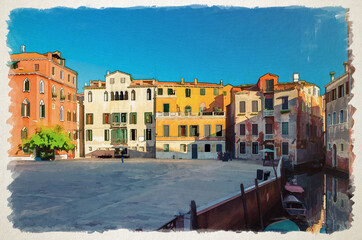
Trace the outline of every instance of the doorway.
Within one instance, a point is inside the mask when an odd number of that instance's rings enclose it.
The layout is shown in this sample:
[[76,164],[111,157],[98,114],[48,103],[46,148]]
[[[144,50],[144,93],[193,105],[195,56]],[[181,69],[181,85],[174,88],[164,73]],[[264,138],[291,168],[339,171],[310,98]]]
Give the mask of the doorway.
[[197,144],[192,144],[192,159],[197,159],[198,157],[198,155]]
[[332,167],[337,167],[337,148],[335,144],[334,144],[332,148]]

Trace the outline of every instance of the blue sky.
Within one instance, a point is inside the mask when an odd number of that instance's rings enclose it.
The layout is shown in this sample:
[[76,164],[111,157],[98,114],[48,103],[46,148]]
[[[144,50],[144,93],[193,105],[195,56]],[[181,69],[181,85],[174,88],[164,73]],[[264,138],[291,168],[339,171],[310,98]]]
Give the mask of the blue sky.
[[161,81],[180,81],[181,77],[188,81],[198,78],[199,82],[219,82],[221,78],[225,84],[239,85],[257,82],[259,77],[269,72],[278,75],[280,82],[292,81],[292,73],[299,72],[301,79],[317,84],[324,94],[324,85],[330,81],[329,72],[335,71],[337,77],[343,73],[343,62],[347,60],[347,25],[344,20],[345,8],[329,8],[315,9],[300,7],[272,8],[235,8],[191,6],[187,7],[157,8],[118,8],[92,9],[83,7],[78,9],[56,8],[46,10],[28,9],[16,9],[10,13],[8,44],[14,54],[20,52],[20,44],[26,45],[26,51],[43,53],[58,50],[66,60],[66,65],[78,72],[78,91],[83,92],[84,83],[90,80],[104,79],[106,71],[120,70],[131,74],[134,79],[155,78]]

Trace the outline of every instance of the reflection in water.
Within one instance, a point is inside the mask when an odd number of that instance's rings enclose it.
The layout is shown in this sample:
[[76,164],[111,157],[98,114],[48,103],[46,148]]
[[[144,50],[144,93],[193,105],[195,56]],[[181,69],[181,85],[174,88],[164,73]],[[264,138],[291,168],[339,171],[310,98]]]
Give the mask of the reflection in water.
[[352,204],[348,193],[349,185],[348,177],[347,179],[335,176],[329,173],[317,172],[319,173],[312,173],[294,174],[294,177],[297,181],[298,185],[304,188],[304,192],[301,197],[301,199],[305,204],[307,211],[305,222],[306,228],[301,227],[301,230],[304,230],[315,233],[334,233],[332,232],[348,229],[352,220],[351,214]]

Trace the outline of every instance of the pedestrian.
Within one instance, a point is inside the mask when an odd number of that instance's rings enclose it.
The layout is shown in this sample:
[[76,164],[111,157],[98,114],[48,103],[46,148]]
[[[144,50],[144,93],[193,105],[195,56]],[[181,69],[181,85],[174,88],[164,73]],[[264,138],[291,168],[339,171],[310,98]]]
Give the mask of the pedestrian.
[[123,164],[124,162],[123,158],[124,158],[122,154],[121,156],[121,160]]

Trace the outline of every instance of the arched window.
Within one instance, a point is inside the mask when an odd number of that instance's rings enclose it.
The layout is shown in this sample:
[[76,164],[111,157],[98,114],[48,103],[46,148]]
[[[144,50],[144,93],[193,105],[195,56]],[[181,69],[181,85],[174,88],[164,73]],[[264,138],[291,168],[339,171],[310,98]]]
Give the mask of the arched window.
[[63,88],[61,88],[60,91],[60,100],[63,101],[65,100],[66,96],[65,96]]
[[136,94],[135,90],[132,90],[131,95],[131,100],[136,100]]
[[111,92],[111,101],[114,101],[114,92]]
[[23,92],[30,92],[30,82],[27,78],[24,80],[23,87]]
[[27,139],[28,137],[28,130],[25,126],[21,131],[21,139]]
[[21,116],[24,117],[30,117],[30,102],[26,99],[25,98],[21,105]]
[[39,91],[40,93],[44,93],[44,84],[43,80],[40,80],[39,85]]
[[151,93],[151,89],[147,89],[147,100],[151,100],[152,94]]
[[128,91],[125,91],[124,98],[124,100],[128,100]]
[[62,105],[60,108],[60,121],[64,121],[64,109]]
[[192,109],[188,104],[185,108],[185,113],[189,113],[193,110]]
[[39,108],[40,118],[45,118],[45,105],[42,99],[40,102]]
[[344,121],[344,114],[343,110],[340,110],[340,123],[343,123]]
[[108,92],[106,90],[104,93],[104,101],[108,101]]
[[119,100],[119,93],[117,92],[115,92],[115,100]]
[[123,91],[120,91],[120,100],[124,100],[124,98]]
[[333,124],[336,124],[336,112],[333,112]]
[[52,98],[55,99],[56,99],[57,95],[56,93],[56,89],[54,85],[52,85],[52,91],[51,89],[52,93]]
[[71,94],[72,93],[68,92],[68,101],[71,101]]
[[90,91],[88,91],[88,102],[92,102],[92,92]]

